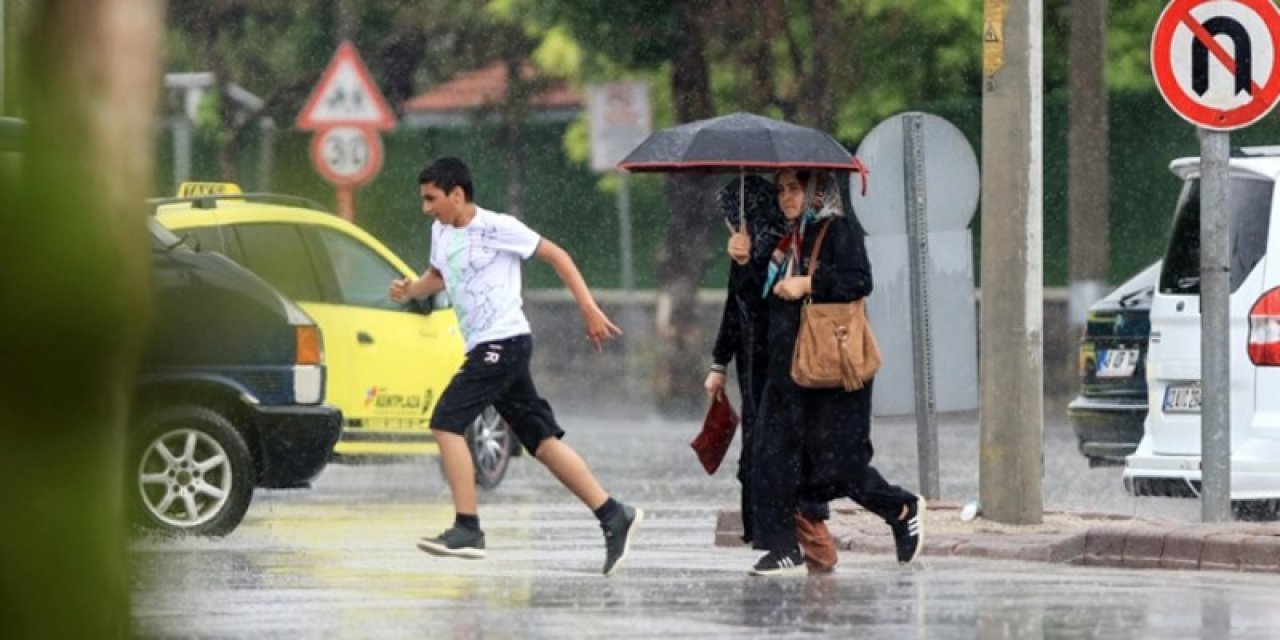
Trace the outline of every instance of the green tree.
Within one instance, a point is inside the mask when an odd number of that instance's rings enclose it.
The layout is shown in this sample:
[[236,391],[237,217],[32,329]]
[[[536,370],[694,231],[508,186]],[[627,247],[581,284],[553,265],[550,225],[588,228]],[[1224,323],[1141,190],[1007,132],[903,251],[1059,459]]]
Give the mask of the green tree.
[[[626,66],[642,68],[666,67],[675,121],[686,122],[714,116],[709,62],[706,56],[708,30],[718,16],[715,11],[722,3],[667,2],[662,0],[615,3],[593,0],[559,0],[539,5],[546,9],[551,22],[563,24],[582,45]],[[701,406],[701,378],[705,362],[705,326],[696,315],[696,295],[711,254],[709,248],[720,224],[711,197],[715,183],[710,177],[674,175],[667,179],[666,190],[669,212],[665,240],[656,257],[659,304],[658,330],[660,359],[655,372],[655,396],[660,410],[680,414],[695,414]]]
[[162,4],[151,0],[101,0],[91,3],[45,0],[24,13],[19,31],[24,48],[21,112],[29,115],[24,158],[0,168],[0,209],[5,212],[5,231],[0,236],[0,359],[4,378],[0,388],[0,491],[7,514],[0,538],[0,637],[124,638],[128,636],[128,590],[122,509],[124,427],[150,301],[143,200],[149,189],[154,112],[158,90]]
[[[501,60],[513,71],[522,68],[536,43],[511,20],[479,3],[434,2],[405,3],[394,0],[284,0],[268,3],[245,0],[175,0],[170,19],[170,70],[214,72],[219,90],[211,93],[208,119],[199,123],[204,134],[217,141],[221,179],[237,181],[237,163],[245,137],[253,134],[256,117],[264,116],[290,127],[340,40],[351,40],[361,53],[393,110],[400,112],[404,103],[426,87],[446,81],[459,71],[473,70]],[[496,118],[502,123],[494,143],[507,148],[512,159],[508,171],[509,210],[518,215],[523,191],[522,128],[528,117],[529,100],[545,82],[523,73],[513,73],[506,99],[476,113],[477,119]],[[251,113],[236,107],[225,91],[234,82],[263,97],[261,110]]]

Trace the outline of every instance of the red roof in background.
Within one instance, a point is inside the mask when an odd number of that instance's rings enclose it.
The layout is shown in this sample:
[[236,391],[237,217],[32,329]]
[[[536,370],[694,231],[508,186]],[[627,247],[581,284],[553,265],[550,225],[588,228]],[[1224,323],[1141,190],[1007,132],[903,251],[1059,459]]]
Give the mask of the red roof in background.
[[[404,105],[405,111],[411,113],[471,110],[504,101],[506,95],[508,79],[506,62],[498,61],[482,69],[459,73],[452,79],[408,100]],[[583,96],[565,80],[555,80],[548,87],[531,101],[535,107],[550,108],[580,107],[583,103]],[[522,77],[532,78],[536,72],[531,65],[525,64],[522,68]]]

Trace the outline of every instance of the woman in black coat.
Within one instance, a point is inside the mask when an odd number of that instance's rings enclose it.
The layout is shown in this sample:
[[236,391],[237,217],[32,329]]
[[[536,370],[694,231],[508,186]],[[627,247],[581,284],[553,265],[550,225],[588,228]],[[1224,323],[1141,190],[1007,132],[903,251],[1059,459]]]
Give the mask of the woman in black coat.
[[[763,177],[752,175],[731,181],[719,190],[717,197],[721,212],[734,233],[729,252],[734,253],[733,243],[742,242],[738,249],[744,253],[731,261],[725,303],[712,354],[713,363],[704,385],[711,396],[724,393],[727,369],[730,362],[734,363],[741,397],[741,425],[742,443],[737,476],[742,487],[741,502],[744,529],[743,542],[752,542],[751,454],[757,411],[766,376],[766,357],[765,353],[768,310],[766,302],[758,293],[763,271],[767,266],[772,248],[782,236],[785,224],[777,205],[776,188]],[[745,217],[745,227],[740,219],[740,207]]]
[[[752,575],[769,575],[803,570],[792,516],[800,500],[823,501],[846,496],[885,520],[893,531],[900,563],[913,562],[922,544],[921,525],[926,501],[907,490],[887,482],[871,464],[873,449],[870,438],[872,382],[851,393],[841,389],[809,389],[796,386],[790,374],[801,308],[808,296],[815,302],[849,302],[870,295],[873,282],[862,229],[855,218],[843,215],[838,185],[831,173],[784,169],[778,175],[779,203],[789,227],[774,251],[760,291],[768,305],[767,379],[757,422],[753,451],[754,537],[768,551],[751,570]],[[828,227],[818,253],[818,269],[810,274],[810,254],[823,225]]]
[[[741,486],[741,508],[744,542],[753,542],[752,458],[755,428],[767,374],[767,336],[769,305],[760,292],[773,250],[786,231],[787,224],[779,207],[776,187],[763,177],[751,175],[728,182],[716,193],[720,210],[733,234],[728,251],[731,259],[726,299],[712,354],[713,362],[705,383],[708,394],[712,396],[724,393],[728,364],[734,364],[741,397],[741,425],[742,441],[737,476]],[[837,558],[834,541],[825,525],[830,513],[826,501],[811,502],[801,501],[794,520],[806,563],[811,572],[821,573],[833,571]]]

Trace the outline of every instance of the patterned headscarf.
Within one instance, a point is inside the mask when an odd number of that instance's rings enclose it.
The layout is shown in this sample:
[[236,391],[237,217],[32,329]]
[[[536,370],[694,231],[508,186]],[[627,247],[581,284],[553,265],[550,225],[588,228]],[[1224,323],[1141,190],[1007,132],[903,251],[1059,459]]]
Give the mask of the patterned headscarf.
[[796,258],[795,253],[801,245],[807,229],[816,222],[844,214],[840,189],[835,173],[828,171],[809,171],[805,192],[805,203],[798,222],[785,232],[772,250],[762,295],[766,298],[771,294],[773,285],[785,274],[790,261]]
[[835,173],[828,171],[822,171],[813,173],[810,179],[806,195],[806,223],[810,217],[808,213],[812,212],[812,220],[821,220],[834,216],[840,216],[844,213],[839,185]]
[[751,257],[753,261],[767,257],[786,231],[786,222],[777,201],[777,187],[772,183],[759,175],[747,175],[745,179],[735,178],[720,189],[717,193],[717,200],[722,214],[728,223],[735,229],[739,229],[739,192],[742,191],[748,233],[751,239]]

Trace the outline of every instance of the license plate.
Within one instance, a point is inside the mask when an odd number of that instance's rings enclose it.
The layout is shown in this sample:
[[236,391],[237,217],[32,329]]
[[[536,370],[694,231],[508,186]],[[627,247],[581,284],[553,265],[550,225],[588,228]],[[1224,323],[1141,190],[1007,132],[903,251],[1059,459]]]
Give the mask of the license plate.
[[1134,374],[1139,358],[1139,349],[1109,349],[1099,351],[1097,362],[1096,377],[1101,378],[1117,378],[1130,377]]
[[1171,385],[1166,388],[1164,397],[1163,408],[1166,413],[1199,413],[1201,406],[1201,387],[1197,384],[1187,384],[1183,385]]

